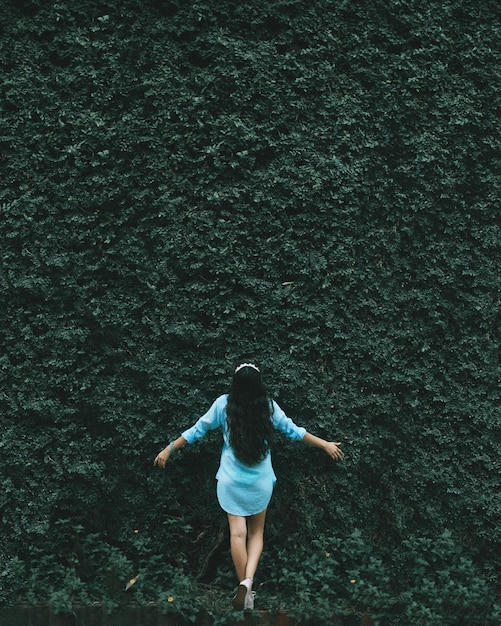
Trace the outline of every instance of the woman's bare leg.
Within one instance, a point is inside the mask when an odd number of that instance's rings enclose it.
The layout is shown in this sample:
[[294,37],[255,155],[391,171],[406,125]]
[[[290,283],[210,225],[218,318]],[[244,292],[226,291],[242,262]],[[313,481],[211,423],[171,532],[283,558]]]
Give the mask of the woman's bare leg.
[[245,571],[245,578],[253,579],[262,553],[264,540],[264,529],[267,509],[266,509],[260,513],[247,518],[247,561]]
[[246,579],[247,553],[247,525],[246,518],[244,517],[227,514],[228,518],[230,533],[230,546],[231,554],[234,565],[239,581]]
[[247,579],[253,579],[262,553],[263,547],[264,528],[266,516],[266,509],[260,513],[246,518],[229,514],[228,517],[230,532],[230,542],[231,554],[237,575],[240,581]]

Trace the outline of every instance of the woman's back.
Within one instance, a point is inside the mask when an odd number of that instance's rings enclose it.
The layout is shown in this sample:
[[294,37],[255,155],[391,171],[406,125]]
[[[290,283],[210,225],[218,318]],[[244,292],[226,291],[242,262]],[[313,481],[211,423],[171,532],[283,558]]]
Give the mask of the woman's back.
[[250,466],[257,464],[266,457],[273,439],[274,431],[271,417],[273,409],[260,373],[256,366],[247,363],[237,368],[233,378],[226,409],[229,432],[229,442],[237,458],[242,462]]

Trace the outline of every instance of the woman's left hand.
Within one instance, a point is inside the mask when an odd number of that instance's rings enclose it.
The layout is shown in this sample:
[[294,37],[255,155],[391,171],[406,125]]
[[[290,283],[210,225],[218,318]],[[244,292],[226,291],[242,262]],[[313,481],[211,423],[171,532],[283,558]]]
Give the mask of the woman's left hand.
[[333,460],[338,461],[342,461],[344,458],[344,452],[340,449],[341,443],[339,442],[327,442],[325,447],[325,451]]
[[163,469],[165,468],[167,461],[170,457],[171,451],[169,446],[168,446],[160,452],[156,457],[154,461],[154,466],[157,466]]

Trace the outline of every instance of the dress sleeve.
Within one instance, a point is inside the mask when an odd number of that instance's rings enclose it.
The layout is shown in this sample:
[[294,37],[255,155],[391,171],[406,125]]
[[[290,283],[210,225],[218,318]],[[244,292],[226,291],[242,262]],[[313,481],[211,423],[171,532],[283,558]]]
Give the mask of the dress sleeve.
[[306,433],[306,429],[298,426],[288,417],[275,401],[272,401],[273,411],[272,419],[274,428],[282,432],[287,437],[292,440],[298,441],[303,439]]
[[220,396],[212,405],[208,411],[201,417],[198,420],[192,427],[185,431],[181,435],[189,444],[194,443],[202,439],[208,431],[213,430],[221,426],[225,417],[226,396]]

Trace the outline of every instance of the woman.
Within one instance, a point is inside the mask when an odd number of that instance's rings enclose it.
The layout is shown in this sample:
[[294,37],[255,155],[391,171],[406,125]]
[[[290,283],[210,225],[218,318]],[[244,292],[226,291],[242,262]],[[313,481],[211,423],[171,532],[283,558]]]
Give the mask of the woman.
[[275,430],[279,430],[292,440],[299,440],[322,449],[334,460],[340,461],[345,457],[340,448],[340,443],[328,442],[309,433],[296,425],[268,395],[259,370],[253,363],[243,363],[235,369],[229,395],[219,396],[205,415],[157,455],[153,464],[163,469],[172,454],[186,445],[201,440],[209,430],[222,427],[224,443],[217,475],[217,496],[221,507],[227,514],[229,523],[231,555],[240,583],[232,604],[236,610],[252,609],[254,605],[253,580],[263,548],[264,525],[267,509],[276,480],[271,461],[270,446],[273,440]]

